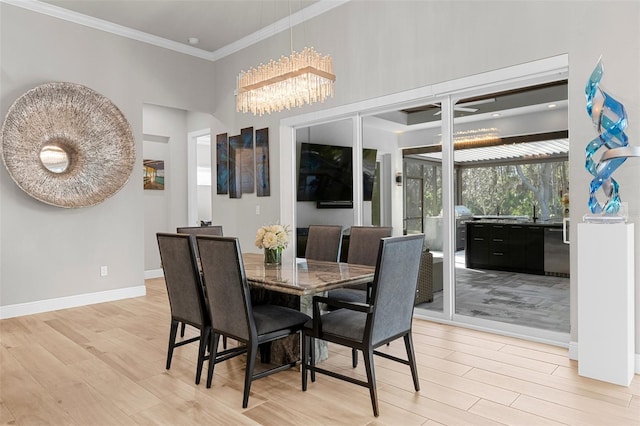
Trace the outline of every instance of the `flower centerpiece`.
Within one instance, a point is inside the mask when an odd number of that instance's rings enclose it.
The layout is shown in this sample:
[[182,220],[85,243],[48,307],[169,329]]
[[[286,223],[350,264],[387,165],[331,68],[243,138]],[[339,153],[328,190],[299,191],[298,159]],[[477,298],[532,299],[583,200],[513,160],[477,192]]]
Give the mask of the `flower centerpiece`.
[[256,235],[255,244],[257,248],[264,249],[264,258],[265,264],[281,264],[282,254],[283,249],[287,247],[289,242],[289,228],[286,226],[276,224],[274,225],[266,225],[259,228]]

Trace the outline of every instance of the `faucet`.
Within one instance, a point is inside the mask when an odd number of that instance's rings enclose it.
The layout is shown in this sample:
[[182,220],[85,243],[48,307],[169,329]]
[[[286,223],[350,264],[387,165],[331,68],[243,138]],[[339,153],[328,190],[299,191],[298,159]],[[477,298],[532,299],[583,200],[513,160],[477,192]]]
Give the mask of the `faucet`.
[[536,215],[536,206],[534,205],[532,205],[533,209],[533,214],[532,219],[534,223],[536,223],[538,218]]
[[500,208],[498,204],[496,207],[497,216],[500,216]]

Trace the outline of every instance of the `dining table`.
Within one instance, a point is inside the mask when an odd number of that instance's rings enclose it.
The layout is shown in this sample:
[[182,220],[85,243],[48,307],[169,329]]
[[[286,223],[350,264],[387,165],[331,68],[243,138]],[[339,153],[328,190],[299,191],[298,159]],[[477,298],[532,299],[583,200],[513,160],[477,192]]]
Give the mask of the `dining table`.
[[[264,255],[256,253],[243,253],[243,260],[246,278],[251,290],[254,303],[268,302],[281,304],[297,309],[311,316],[313,315],[312,300],[314,295],[326,295],[329,290],[363,284],[373,281],[376,267],[365,265],[360,265],[341,262],[320,261],[310,260],[283,255],[281,264],[275,265],[265,264]],[[275,345],[272,351],[272,358],[287,359],[294,357],[299,357],[299,339],[292,338],[280,345]],[[320,361],[328,358],[328,349],[325,342],[316,339],[316,360]]]

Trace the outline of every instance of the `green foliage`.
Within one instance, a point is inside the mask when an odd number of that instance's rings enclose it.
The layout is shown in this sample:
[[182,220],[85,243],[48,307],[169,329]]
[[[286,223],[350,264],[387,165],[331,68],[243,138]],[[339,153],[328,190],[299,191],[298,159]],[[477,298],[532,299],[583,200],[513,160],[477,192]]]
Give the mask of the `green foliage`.
[[562,196],[568,189],[568,161],[558,162],[535,163],[520,165],[510,165],[465,169],[462,173],[462,193],[461,202],[465,205],[476,215],[496,215],[532,216],[534,205],[537,210],[537,216],[543,219],[562,216],[563,208],[561,201]]
[[[507,165],[486,167],[464,168],[460,174],[462,190],[455,203],[467,206],[474,215],[503,215],[532,217],[535,205],[537,218],[546,219],[563,216],[562,196],[568,191],[568,161],[558,161],[556,162],[541,162],[517,165]],[[439,164],[417,161],[405,161],[405,218],[413,223],[405,225],[412,228],[421,223],[421,217],[439,216],[442,211],[442,168]]]

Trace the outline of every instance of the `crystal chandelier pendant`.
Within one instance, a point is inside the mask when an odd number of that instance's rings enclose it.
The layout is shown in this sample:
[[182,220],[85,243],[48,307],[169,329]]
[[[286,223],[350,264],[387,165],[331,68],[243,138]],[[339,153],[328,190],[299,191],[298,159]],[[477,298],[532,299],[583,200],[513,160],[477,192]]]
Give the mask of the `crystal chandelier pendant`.
[[270,61],[267,65],[261,64],[256,68],[252,68],[247,71],[241,71],[237,79],[237,91],[236,108],[238,112],[251,112],[255,115],[261,115],[279,111],[317,102],[323,102],[329,97],[333,97],[334,92],[333,85],[336,78],[333,72],[332,60],[330,56],[323,56],[307,46],[301,53],[293,52],[290,57],[282,57],[277,61]]

